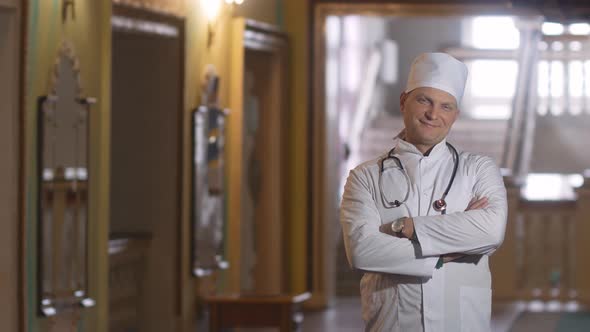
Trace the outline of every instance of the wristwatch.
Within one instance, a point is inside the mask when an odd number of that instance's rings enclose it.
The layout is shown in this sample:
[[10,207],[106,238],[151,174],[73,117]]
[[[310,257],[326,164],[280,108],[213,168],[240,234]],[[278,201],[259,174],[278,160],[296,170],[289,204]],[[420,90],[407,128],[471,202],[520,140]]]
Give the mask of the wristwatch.
[[404,225],[404,221],[406,218],[407,217],[402,217],[392,222],[391,226],[391,230],[395,233],[399,233],[403,231]]

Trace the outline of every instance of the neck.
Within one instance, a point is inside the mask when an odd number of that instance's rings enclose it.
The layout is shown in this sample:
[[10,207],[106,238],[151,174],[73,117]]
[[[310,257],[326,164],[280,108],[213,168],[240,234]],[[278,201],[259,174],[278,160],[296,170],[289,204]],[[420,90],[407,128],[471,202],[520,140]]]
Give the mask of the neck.
[[431,145],[427,144],[416,143],[416,142],[410,139],[408,139],[407,135],[404,134],[401,138],[405,141],[415,146],[424,156],[428,156],[436,144]]
[[428,156],[434,147],[436,145],[429,145],[417,144],[410,142],[408,142],[414,145],[424,156]]

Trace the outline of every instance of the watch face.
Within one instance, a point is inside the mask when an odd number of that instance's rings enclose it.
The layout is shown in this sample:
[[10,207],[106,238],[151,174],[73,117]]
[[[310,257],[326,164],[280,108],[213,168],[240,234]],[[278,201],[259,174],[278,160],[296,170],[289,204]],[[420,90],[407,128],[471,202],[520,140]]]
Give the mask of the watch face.
[[404,225],[403,223],[403,219],[401,220],[397,220],[392,223],[392,231],[394,232],[398,232],[402,231]]

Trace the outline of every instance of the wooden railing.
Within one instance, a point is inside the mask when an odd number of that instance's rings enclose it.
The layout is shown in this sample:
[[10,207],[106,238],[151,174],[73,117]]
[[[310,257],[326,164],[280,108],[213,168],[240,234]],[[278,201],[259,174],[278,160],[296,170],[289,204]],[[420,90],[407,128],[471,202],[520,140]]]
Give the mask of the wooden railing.
[[576,190],[577,200],[547,201],[527,201],[521,197],[520,188],[507,180],[509,215],[504,243],[491,258],[491,267],[493,278],[493,295],[496,300],[538,300],[546,301],[553,300],[566,301],[575,300],[586,304],[590,303],[590,188],[589,179],[585,180],[586,185]]
[[576,205],[576,201],[528,201],[520,200],[519,205],[519,215],[516,221],[517,256],[518,276],[517,284],[520,291],[520,299],[558,299],[564,301],[575,297],[575,288],[573,277],[575,272],[573,239]]

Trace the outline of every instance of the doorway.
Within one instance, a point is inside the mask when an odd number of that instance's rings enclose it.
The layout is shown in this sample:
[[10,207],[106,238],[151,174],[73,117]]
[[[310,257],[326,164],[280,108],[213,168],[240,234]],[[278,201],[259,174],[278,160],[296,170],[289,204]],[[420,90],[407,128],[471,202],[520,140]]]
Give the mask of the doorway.
[[180,312],[180,286],[181,250],[180,231],[181,223],[183,71],[184,61],[184,20],[143,10],[121,6],[114,6],[112,21],[112,47],[111,186],[110,201],[111,209],[110,232],[110,331],[171,331],[175,329],[175,320]]
[[[391,140],[405,127],[399,111],[399,96],[404,89],[412,59],[423,52],[446,52],[466,62],[471,71],[463,100],[462,117],[455,123],[448,139],[461,150],[477,152],[501,161],[511,108],[517,70],[517,59],[512,56],[499,56],[489,51],[498,45],[481,45],[482,42],[498,41],[500,48],[516,52],[520,49],[512,36],[518,37],[518,30],[511,22],[516,18],[534,17],[534,13],[519,12],[492,6],[430,4],[426,5],[356,4],[317,4],[315,9],[314,35],[321,36],[314,40],[312,88],[313,92],[312,191],[314,244],[312,270],[314,291],[322,296],[317,302],[328,305],[334,296],[358,296],[360,274],[349,269],[341,233],[334,236],[333,228],[339,229],[338,210],[344,183],[350,169],[365,161],[377,158],[391,148]],[[509,72],[498,67],[513,69],[514,75],[505,75],[501,83],[487,78],[483,71]],[[496,94],[497,89],[487,89],[488,84],[507,87],[508,91]],[[492,38],[482,38],[484,31],[491,32]],[[493,28],[479,29],[490,21]],[[499,28],[503,27],[508,37]]]

